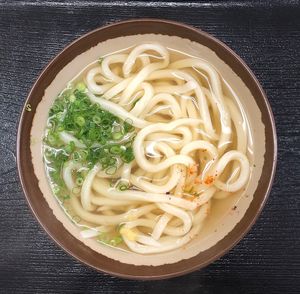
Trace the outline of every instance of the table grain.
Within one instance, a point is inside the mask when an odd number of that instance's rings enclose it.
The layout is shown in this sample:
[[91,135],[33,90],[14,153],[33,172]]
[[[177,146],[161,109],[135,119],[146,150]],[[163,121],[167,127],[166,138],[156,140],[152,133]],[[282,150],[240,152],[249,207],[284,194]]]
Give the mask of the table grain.
[[[0,1],[0,293],[231,293],[300,293],[300,222],[299,211],[300,143],[299,139],[300,127],[300,8],[299,1],[164,1],[155,2],[147,1]],[[275,116],[278,138],[278,164],[275,182],[268,201],[258,221],[242,241],[226,255],[206,268],[184,276],[162,281],[129,281],[99,273],[83,265],[58,248],[40,227],[27,206],[18,178],[16,164],[16,139],[18,120],[26,97],[33,83],[47,63],[68,44],[83,34],[102,25],[125,19],[141,17],[164,18],[183,22],[202,29],[223,41],[243,58],[256,75],[267,94]]]

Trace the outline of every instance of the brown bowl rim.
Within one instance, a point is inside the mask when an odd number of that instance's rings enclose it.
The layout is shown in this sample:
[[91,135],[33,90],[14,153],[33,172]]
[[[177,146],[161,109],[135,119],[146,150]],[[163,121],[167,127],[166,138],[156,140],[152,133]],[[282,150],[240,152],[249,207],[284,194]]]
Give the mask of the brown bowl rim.
[[[17,140],[17,164],[20,181],[28,204],[33,214],[41,226],[60,248],[76,259],[98,271],[122,278],[142,280],[149,280],[164,279],[183,275],[202,268],[221,257],[237,244],[251,228],[260,214],[270,193],[274,178],[277,160],[277,138],[274,117],[266,95],[255,76],[246,64],[235,52],[222,42],[209,34],[186,24],[168,20],[144,18],[118,22],[101,27],[91,31],[78,38],[67,46],[51,60],[38,77],[27,97],[19,121]],[[81,53],[87,50],[84,45],[85,40],[89,48],[102,41],[120,36],[153,33],[178,36],[197,42],[201,39],[210,44],[210,48],[215,51],[218,56],[222,53],[226,56],[225,61],[236,73],[236,69],[242,70],[239,75],[252,93],[261,111],[266,134],[266,151],[263,172],[264,176],[259,180],[259,184],[249,208],[242,219],[227,236],[212,247],[187,260],[183,260],[176,263],[157,266],[138,266],[126,264],[108,258],[94,251],[80,242],[67,231],[60,222],[56,219],[38,187],[38,181],[34,173],[31,160],[30,143],[30,131],[34,114],[34,111],[26,112],[26,105],[30,104],[34,110],[44,95],[37,95],[39,90],[43,92],[51,82],[57,73],[70,61]],[[70,243],[66,245],[61,237],[54,232],[54,228],[53,221],[68,239],[77,242],[73,249]],[[96,265],[89,259],[89,254],[95,255],[105,263]],[[34,193],[38,193],[41,202],[38,208],[34,199]],[[99,40],[99,33],[105,33],[110,36]],[[200,257],[204,254],[209,255],[203,261]],[[129,30],[121,34],[122,27]],[[71,58],[66,58],[67,54],[75,55]],[[47,215],[41,213],[41,205]],[[173,27],[173,34],[167,31]],[[52,214],[52,218],[47,221],[47,217]],[[54,70],[55,65],[59,70]],[[133,29],[137,33],[131,33]],[[78,44],[81,44],[80,51]]]

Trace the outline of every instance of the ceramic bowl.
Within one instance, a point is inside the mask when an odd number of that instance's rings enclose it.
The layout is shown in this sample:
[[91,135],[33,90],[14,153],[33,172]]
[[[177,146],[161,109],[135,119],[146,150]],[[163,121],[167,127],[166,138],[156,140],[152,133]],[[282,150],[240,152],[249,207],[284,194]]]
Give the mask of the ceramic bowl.
[[[274,121],[271,109],[265,94],[255,76],[243,61],[229,48],[223,43],[205,32],[183,24],[165,20],[145,19],[120,22],[100,28],[86,34],[69,45],[52,60],[40,75],[31,90],[26,100],[19,124],[17,146],[17,158],[20,180],[28,203],[36,218],[44,229],[61,248],[83,263],[97,270],[121,277],[133,279],[162,279],[182,275],[204,267],[223,255],[227,252],[247,233],[258,217],[265,203],[271,188],[275,170],[277,153],[276,144],[276,133]],[[114,249],[103,249],[103,253],[93,249],[93,244],[80,240],[75,230],[60,209],[49,188],[45,188],[45,177],[40,146],[48,110],[55,97],[68,80],[81,68],[95,58],[95,54],[108,52],[112,50],[121,49],[143,40],[159,41],[171,47],[179,47],[209,60],[226,76],[234,89],[239,95],[244,108],[249,119],[253,135],[255,155],[252,176],[246,191],[242,195],[236,195],[222,204],[216,204],[215,209],[222,213],[222,223],[211,221],[202,235],[197,239],[191,242],[184,251],[176,251],[153,256],[140,257],[133,253],[115,254]]]

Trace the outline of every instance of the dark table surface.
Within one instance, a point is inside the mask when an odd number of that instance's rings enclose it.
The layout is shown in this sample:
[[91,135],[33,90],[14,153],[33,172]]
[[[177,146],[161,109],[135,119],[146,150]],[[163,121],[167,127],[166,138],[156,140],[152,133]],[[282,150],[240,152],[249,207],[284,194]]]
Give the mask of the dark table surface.
[[[300,138],[300,1],[200,1],[196,2],[176,1],[172,2],[124,1],[0,1],[0,293],[172,293],[296,293],[300,293],[300,219],[299,215],[300,179]],[[15,154],[18,119],[25,99],[33,83],[45,65],[69,43],[88,31],[108,23],[125,19],[140,17],[165,18],[184,22],[207,31],[227,44],[241,56],[255,73],[267,94],[276,119],[279,152],[277,173],[274,185],[265,209],[257,222],[244,239],[225,256],[204,269],[185,276],[163,281],[141,282],[125,280],[98,273],[75,260],[55,245],[38,224],[28,208],[18,179]]]

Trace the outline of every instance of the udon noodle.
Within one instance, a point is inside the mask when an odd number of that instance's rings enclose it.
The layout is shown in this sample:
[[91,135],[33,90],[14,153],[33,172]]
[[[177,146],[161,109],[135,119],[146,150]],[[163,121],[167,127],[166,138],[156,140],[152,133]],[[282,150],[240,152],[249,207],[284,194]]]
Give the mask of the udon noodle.
[[231,95],[223,78],[213,66],[204,60],[188,56],[156,43],[145,43],[126,50],[105,56],[90,65],[74,78],[56,100],[49,114],[48,125],[46,129],[44,149],[46,169],[52,189],[68,215],[80,228],[82,238],[94,238],[103,243],[142,254],[151,254],[169,251],[183,246],[198,234],[204,225],[214,199],[223,199],[245,188],[250,175],[249,159],[247,155],[248,139],[248,127],[238,100]]

